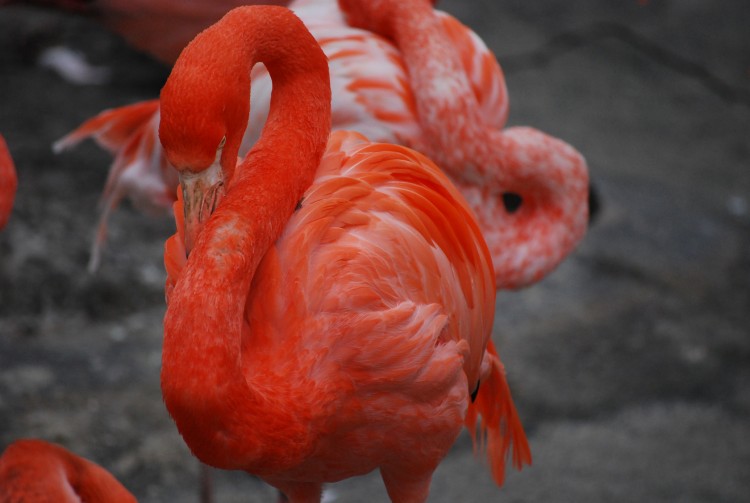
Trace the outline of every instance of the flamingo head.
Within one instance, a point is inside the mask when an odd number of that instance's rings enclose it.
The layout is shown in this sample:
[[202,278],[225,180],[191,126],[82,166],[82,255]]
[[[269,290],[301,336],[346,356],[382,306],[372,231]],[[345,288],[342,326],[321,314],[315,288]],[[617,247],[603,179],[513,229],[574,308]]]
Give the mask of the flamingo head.
[[159,135],[167,160],[177,170],[183,194],[185,225],[185,245],[188,253],[195,243],[200,230],[218,205],[233,174],[249,113],[249,70],[233,63],[236,57],[220,58],[216,54],[230,54],[235,50],[229,37],[221,37],[221,21],[199,35],[183,50],[161,92],[160,100],[161,116]]
[[492,132],[482,165],[485,169],[481,184],[462,182],[469,204],[475,212],[493,257],[498,288],[520,288],[536,282],[553,270],[575,247],[585,233],[588,220],[588,170],[585,160],[579,152],[565,142],[529,127],[515,127]]

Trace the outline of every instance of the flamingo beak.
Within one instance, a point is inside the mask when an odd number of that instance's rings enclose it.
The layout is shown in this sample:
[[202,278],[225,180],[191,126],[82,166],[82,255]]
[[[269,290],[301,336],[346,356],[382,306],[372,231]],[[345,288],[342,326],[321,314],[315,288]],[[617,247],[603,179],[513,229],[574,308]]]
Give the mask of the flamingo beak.
[[207,169],[197,172],[183,171],[179,173],[179,180],[182,187],[185,229],[185,248],[188,255],[196,242],[203,226],[208,220],[218,205],[224,194],[224,177],[222,167],[220,163],[222,148],[218,148],[214,162]]

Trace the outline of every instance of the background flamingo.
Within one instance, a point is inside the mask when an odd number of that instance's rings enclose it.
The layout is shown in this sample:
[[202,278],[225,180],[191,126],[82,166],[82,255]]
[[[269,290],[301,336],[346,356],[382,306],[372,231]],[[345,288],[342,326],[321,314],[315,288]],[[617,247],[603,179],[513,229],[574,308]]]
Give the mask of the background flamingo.
[[17,176],[14,164],[6,143],[2,135],[0,135],[0,229],[4,228],[7,223],[11,213],[17,187]]
[[[435,158],[468,199],[479,220],[492,253],[498,288],[517,288],[533,283],[551,271],[573,248],[586,230],[588,182],[585,160],[571,146],[527,127],[500,132],[507,118],[507,94],[502,72],[492,54],[470,30],[448,15],[432,10],[428,0],[402,4],[413,6],[411,21],[401,20],[403,39],[388,41],[370,31],[349,27],[344,21],[336,0],[299,0],[291,5],[313,32],[330,58],[333,93],[333,127],[358,130],[373,140],[406,144]],[[99,245],[104,241],[107,217],[120,199],[129,193],[140,206],[162,206],[173,197],[175,180],[156,142],[157,101],[105,112],[57,143],[56,149],[68,147],[91,135],[116,155],[103,197],[103,210],[97,239],[92,254],[92,269],[99,261]],[[254,105],[247,136],[240,151],[244,153],[256,138],[267,112],[270,82],[263,69],[257,69],[253,87]],[[429,83],[443,80],[450,74],[451,92],[461,96],[446,109],[444,100]],[[422,46],[422,50],[409,50],[409,40],[433,41]],[[456,156],[457,144],[466,149],[461,156]],[[417,27],[420,18],[433,20]],[[420,32],[422,39],[409,36]]]
[[8,446],[0,458],[0,501],[10,503],[136,503],[136,498],[108,472],[98,465],[74,454],[59,445],[36,439],[16,440]]
[[[472,429],[481,414],[495,479],[502,483],[506,451],[512,448],[515,466],[530,462],[528,447],[500,363],[489,340],[494,310],[494,283],[489,255],[468,207],[440,170],[419,154],[399,147],[370,143],[360,135],[343,132],[333,135],[321,162],[330,125],[330,95],[326,57],[300,21],[284,8],[243,6],[200,35],[184,50],[163,90],[160,135],[169,161],[179,169],[184,197],[184,222],[178,218],[178,233],[167,242],[168,298],[162,366],[162,390],[167,407],[192,452],[208,465],[256,473],[296,502],[320,501],[321,484],[379,469],[393,501],[424,501],[433,471],[450,447],[464,422]],[[256,61],[265,61],[275,82],[274,99],[262,137],[235,171],[235,164],[249,110],[250,69]]]

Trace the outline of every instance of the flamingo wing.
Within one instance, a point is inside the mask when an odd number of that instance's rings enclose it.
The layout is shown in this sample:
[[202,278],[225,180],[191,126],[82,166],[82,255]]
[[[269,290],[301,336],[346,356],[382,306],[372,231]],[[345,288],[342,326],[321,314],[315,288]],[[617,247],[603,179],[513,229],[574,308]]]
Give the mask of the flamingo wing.
[[[404,147],[369,142],[361,135],[351,132],[336,132],[331,137],[326,155],[320,165],[315,183],[307,192],[298,211],[289,222],[278,244],[281,263],[289,262],[286,271],[307,270],[305,277],[298,279],[308,293],[308,310],[313,313],[380,307],[391,307],[405,300],[425,305],[438,304],[461,319],[462,325],[451,326],[448,338],[457,341],[465,339],[476,361],[466,362],[467,376],[474,379],[478,373],[479,361],[491,329],[494,313],[494,289],[491,260],[478,226],[460,194],[437,167],[424,156]],[[326,295],[317,297],[311,294],[323,291]],[[323,289],[326,283],[336,287]]]

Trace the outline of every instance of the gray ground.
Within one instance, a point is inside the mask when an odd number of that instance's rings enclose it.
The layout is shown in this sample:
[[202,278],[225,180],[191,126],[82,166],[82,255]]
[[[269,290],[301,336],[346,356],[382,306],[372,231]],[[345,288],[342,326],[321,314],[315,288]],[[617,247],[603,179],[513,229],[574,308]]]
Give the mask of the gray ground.
[[[435,476],[431,501],[738,502],[750,499],[750,165],[750,12],[745,1],[651,0],[602,1],[441,0],[442,7],[473,27],[496,52],[506,71],[512,101],[510,123],[531,125],[568,140],[586,155],[603,204],[599,218],[578,250],[550,278],[527,290],[499,295],[494,337],[501,350],[535,455],[534,466],[510,477],[502,491],[494,487],[485,467],[473,458],[470,442],[463,436]],[[110,241],[100,273],[92,277],[85,272],[98,195],[105,180],[108,157],[90,144],[58,157],[48,146],[84,119],[105,108],[155,96],[167,72],[88,21],[28,9],[0,9],[0,125],[18,165],[20,184],[14,216],[0,238],[0,448],[18,437],[33,436],[57,441],[107,467],[144,502],[196,500],[197,468],[161,404],[158,381],[163,303],[162,241],[173,229],[168,219],[148,220],[127,205],[112,219]],[[75,86],[32,64],[39,46],[61,39],[83,51],[91,62],[109,65],[115,78],[103,86]],[[272,501],[273,492],[243,473],[217,473],[218,502]],[[333,486],[337,501],[386,501],[385,493],[376,474]]]

